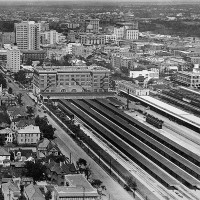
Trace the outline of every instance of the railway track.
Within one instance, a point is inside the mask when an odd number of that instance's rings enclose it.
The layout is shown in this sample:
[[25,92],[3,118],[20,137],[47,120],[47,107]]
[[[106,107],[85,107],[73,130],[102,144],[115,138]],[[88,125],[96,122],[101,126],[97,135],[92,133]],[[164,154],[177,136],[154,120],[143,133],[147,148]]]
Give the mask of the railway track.
[[[77,114],[79,114],[79,111],[80,113],[81,107],[78,106],[79,110],[78,112],[78,108],[76,111],[74,110],[76,113]],[[89,113],[86,111],[88,111],[88,108],[85,110],[82,108],[84,110],[84,112],[87,112],[87,115]],[[72,112],[73,108],[73,106],[67,108],[69,109],[70,108]],[[106,116],[101,116],[102,118]],[[100,115],[100,113],[95,113],[98,114]],[[143,176],[144,176],[144,174],[140,175]],[[108,124],[108,120],[107,118],[107,122]],[[72,103],[74,103],[73,100]],[[75,105],[77,103],[73,104]],[[134,167],[130,168],[133,169],[133,168]],[[153,182],[150,183],[153,184]],[[89,115],[91,118],[90,114]],[[77,102],[79,102],[78,100]],[[93,115],[92,117],[94,117]],[[87,122],[86,120],[85,122]],[[84,104],[83,103],[83,105],[84,105]],[[69,105],[68,104],[68,106],[69,106]],[[78,105],[76,105],[76,106],[77,106]],[[81,111],[81,112],[82,112],[83,111]],[[116,116],[115,115],[115,117],[116,117]],[[89,121],[90,121],[90,120],[89,119]],[[123,153],[124,153],[124,152],[123,151]],[[149,178],[149,180],[150,180],[150,179]],[[173,195],[172,194],[172,196],[173,196]]]

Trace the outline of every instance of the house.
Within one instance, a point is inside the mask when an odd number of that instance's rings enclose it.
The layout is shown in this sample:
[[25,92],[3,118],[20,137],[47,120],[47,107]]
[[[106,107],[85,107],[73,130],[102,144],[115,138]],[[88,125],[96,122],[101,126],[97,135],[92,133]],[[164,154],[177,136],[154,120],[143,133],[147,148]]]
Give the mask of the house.
[[0,165],[6,165],[4,164],[8,165],[7,164],[9,165],[10,161],[10,153],[5,150],[4,148],[0,148]]
[[65,178],[64,186],[54,186],[54,189],[52,193],[52,200],[59,200],[63,199],[68,200],[78,200],[76,199],[83,200],[85,199],[90,200],[97,200],[98,196],[97,190],[91,186],[91,185],[84,176],[83,174],[76,174],[74,175],[66,175]]
[[31,125],[27,126],[19,130],[17,130],[17,142],[19,145],[22,144],[37,144],[38,140],[39,141],[41,133],[39,127],[40,126],[36,126]]
[[0,137],[4,139],[6,144],[11,143],[13,142],[15,135],[15,133],[11,130],[13,129],[7,128],[3,129],[1,129],[0,132]]
[[64,185],[64,176],[70,174],[77,174],[77,171],[73,163],[65,163],[59,162],[61,163],[57,163],[54,161],[50,160],[48,164],[46,164],[47,169],[46,171],[48,175],[49,179],[50,177],[51,182],[56,183],[58,185]]
[[20,183],[20,184],[25,186],[25,187],[31,184],[33,184],[33,178],[31,177],[22,177]]
[[32,151],[32,149],[22,149],[21,148],[13,150],[14,156],[14,160],[17,161],[23,161],[30,160],[34,159],[35,155],[36,157],[35,152]]
[[45,200],[45,197],[41,191],[39,187],[39,186],[31,184],[29,185],[28,186],[24,188],[24,196],[27,198],[25,199],[32,200]]
[[10,181],[7,183],[2,184],[2,193],[4,197],[4,200],[18,200],[18,199],[20,196],[20,189],[17,185],[17,184],[12,181]]
[[60,151],[57,145],[54,141],[50,140],[49,140],[46,138],[45,138],[41,140],[37,143],[37,158],[43,158],[47,156],[52,154],[56,156],[60,154]]
[[33,119],[27,118],[29,119],[24,118],[26,119],[22,118],[22,119],[20,118],[16,118],[12,120],[10,128],[15,131],[16,131],[30,125],[35,125],[35,120]]
[[27,115],[25,106],[14,106],[12,107],[8,107],[7,111],[9,116],[11,120],[19,117],[20,118],[25,118]]

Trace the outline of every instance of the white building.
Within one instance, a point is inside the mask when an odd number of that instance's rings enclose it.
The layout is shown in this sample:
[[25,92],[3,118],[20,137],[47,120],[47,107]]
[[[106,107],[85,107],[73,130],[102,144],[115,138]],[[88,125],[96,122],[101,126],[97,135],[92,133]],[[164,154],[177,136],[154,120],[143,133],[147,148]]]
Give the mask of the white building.
[[117,39],[122,39],[124,36],[124,31],[125,33],[124,27],[114,27],[114,36],[115,34]]
[[130,71],[130,73],[129,77],[134,78],[138,78],[136,77],[142,76],[146,79],[149,80],[153,78],[154,79],[159,79],[159,70],[160,69],[152,68],[149,70],[134,71]]
[[116,42],[117,36],[114,34],[108,34],[110,35],[105,35],[105,41],[106,43],[111,42]]
[[145,88],[142,87],[136,84],[134,84],[130,81],[118,81],[117,86],[117,90],[118,92],[123,91],[127,93],[129,92],[129,94],[139,96],[145,96],[149,95],[149,89]]
[[1,129],[0,132],[0,137],[4,137],[5,139],[5,143],[7,144],[8,143],[12,143],[14,138],[15,132],[14,134],[14,130],[13,132],[11,128],[4,128],[6,129]]
[[1,147],[0,150],[0,165],[3,165],[5,161],[6,160],[10,160],[10,153],[5,150],[5,149]]
[[24,127],[24,128],[17,131],[17,143],[20,144],[36,144],[40,139],[40,133],[41,135],[39,127],[40,126],[36,126],[31,125]]
[[16,47],[18,46],[13,46],[12,49],[8,49],[7,52],[7,69],[11,71],[12,72],[18,72],[20,69],[20,50]]
[[125,32],[125,39],[132,40],[138,40],[139,32],[138,30],[131,29],[127,29]]
[[41,39],[41,43],[44,44],[55,44],[57,43],[59,39],[58,36],[58,32],[55,30],[49,30],[51,31],[47,31],[40,33]]
[[20,196],[20,189],[16,183],[10,181],[7,183],[2,184],[2,193],[4,197],[4,200],[18,200]]
[[16,41],[17,45],[20,50],[38,50],[40,47],[40,23],[36,23],[33,21],[24,21],[20,23],[15,23],[15,27]]

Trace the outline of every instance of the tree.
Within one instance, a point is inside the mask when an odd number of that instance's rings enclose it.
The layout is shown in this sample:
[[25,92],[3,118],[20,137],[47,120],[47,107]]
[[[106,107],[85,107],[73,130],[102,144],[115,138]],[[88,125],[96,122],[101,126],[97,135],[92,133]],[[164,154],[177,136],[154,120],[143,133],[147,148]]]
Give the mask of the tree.
[[27,106],[27,112],[29,116],[33,116],[34,115],[34,111],[33,107],[29,106]]
[[35,163],[31,161],[26,161],[25,166],[24,165],[25,170],[26,170],[24,175],[28,177],[32,177],[34,181],[44,180],[45,177],[44,177],[46,170],[45,164],[44,166],[40,161],[36,161]]
[[5,142],[5,137],[2,133],[2,135],[0,135],[0,146],[4,146]]
[[135,199],[135,192],[137,189],[137,185],[135,181],[134,181],[132,177],[128,177],[127,181],[125,182],[127,182],[127,186],[133,190],[133,195]]
[[88,165],[86,160],[82,158],[78,158],[80,159],[76,162],[77,169],[79,172],[79,173],[83,174],[83,172],[88,180],[89,178],[90,177],[92,172],[91,171],[90,167]]
[[19,70],[18,72],[14,74],[14,79],[19,82],[23,84],[27,82],[26,76],[26,72],[23,70]]
[[45,200],[50,200],[52,197],[51,192],[48,190],[45,194]]
[[102,181],[98,179],[94,179],[91,183],[92,186],[97,189],[98,194],[101,196],[104,194],[102,193],[104,189],[105,191],[106,189],[107,188],[103,185],[102,184],[103,182]]
[[22,93],[18,93],[20,94],[17,94],[17,101],[19,105],[22,105]]
[[4,78],[3,74],[0,73],[0,85],[2,85],[2,88],[6,88],[7,87],[7,83],[5,78]]
[[8,93],[10,94],[14,93],[13,92],[12,88],[10,87],[9,86]]
[[8,152],[10,153],[10,160],[13,161],[14,161],[15,158],[14,153],[13,151]]

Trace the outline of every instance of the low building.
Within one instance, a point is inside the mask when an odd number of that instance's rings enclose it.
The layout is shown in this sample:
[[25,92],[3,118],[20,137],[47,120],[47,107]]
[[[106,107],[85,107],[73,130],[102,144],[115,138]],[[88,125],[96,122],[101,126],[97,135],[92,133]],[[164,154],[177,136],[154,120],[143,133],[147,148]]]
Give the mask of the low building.
[[94,47],[92,46],[76,45],[72,45],[72,55],[77,56],[77,57],[80,56],[86,58],[91,55],[92,55],[94,51]]
[[63,162],[57,163],[54,161],[49,159],[49,161],[46,165],[47,170],[46,171],[47,174],[49,179],[55,184],[60,185],[58,186],[64,185],[65,179],[64,180],[65,175],[77,174],[77,171],[73,163],[65,163]]
[[40,126],[36,126],[31,125],[27,126],[19,130],[17,130],[17,142],[19,145],[22,144],[37,144],[38,140],[39,141],[41,133],[39,127]]
[[149,95],[149,89],[141,87],[140,86],[129,81],[119,81],[117,84],[117,90],[118,92],[123,91],[127,93],[129,92],[129,94],[137,96],[145,96]]
[[182,85],[189,87],[199,88],[200,86],[200,72],[190,72],[182,71],[178,71],[176,75],[176,79],[175,77],[176,82],[177,82]]
[[153,79],[159,79],[159,70],[156,68],[152,68],[149,70],[145,70],[137,71],[137,69],[136,69],[132,71],[130,71],[129,77],[134,78],[138,78],[136,77],[142,76],[146,79],[148,80]]
[[5,149],[1,147],[0,150],[0,165],[5,165],[3,164],[7,161],[10,161],[10,153],[5,150]]
[[11,181],[10,181],[7,183],[2,184],[2,193],[4,197],[4,200],[18,200],[21,194],[20,191],[20,189],[17,184]]
[[60,151],[57,145],[54,141],[50,140],[49,140],[46,138],[45,138],[41,140],[37,143],[37,158],[43,158],[52,154],[56,156],[59,155],[60,155]]
[[78,92],[87,91],[96,92],[100,92],[102,91],[107,92],[109,88],[109,80],[110,70],[100,66],[47,66],[45,67],[36,67],[34,72],[33,81],[33,91],[34,95],[38,95],[41,92],[55,92],[59,93],[70,92]]
[[27,63],[27,61],[44,61],[44,58],[45,60],[47,54],[46,51],[47,50],[23,50],[22,52],[21,50],[22,56],[22,63]]
[[83,200],[97,200],[99,196],[96,189],[92,187],[85,177],[81,174],[77,174],[75,175],[66,175],[65,177],[65,181],[64,186],[55,186],[53,191],[52,194],[52,200],[64,200],[62,199],[69,200],[78,200],[76,199]]
[[15,132],[10,128],[4,128],[6,129],[1,129],[0,132],[0,137],[4,139],[5,140],[5,144],[12,143],[14,139],[15,135]]
[[45,196],[44,195],[40,189],[39,186],[31,184],[29,185],[28,186],[24,188],[24,195],[26,199],[31,200],[45,200]]
[[87,33],[85,34],[81,34],[80,37],[80,43],[84,45],[104,45],[106,41],[106,39],[105,35],[101,34],[97,34]]
[[35,125],[35,120],[33,119],[28,118],[30,119],[21,118],[23,119],[19,118],[16,118],[12,120],[11,125],[12,126],[10,126],[13,131],[16,131],[30,125]]

